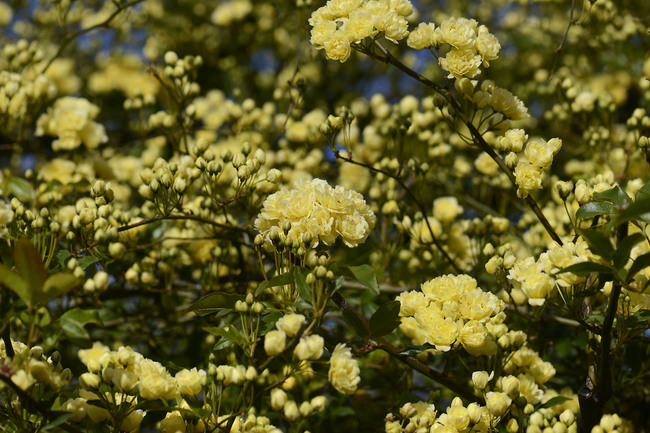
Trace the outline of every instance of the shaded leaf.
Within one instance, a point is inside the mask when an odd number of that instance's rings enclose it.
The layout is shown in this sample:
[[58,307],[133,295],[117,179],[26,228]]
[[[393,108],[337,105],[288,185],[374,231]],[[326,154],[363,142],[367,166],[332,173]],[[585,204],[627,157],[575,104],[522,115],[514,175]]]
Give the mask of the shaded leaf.
[[213,335],[222,337],[230,341],[235,344],[240,345],[245,344],[245,339],[241,333],[238,329],[232,326],[227,326],[225,327],[204,327],[203,330]]
[[61,329],[66,336],[74,342],[80,344],[87,343],[90,339],[89,335],[84,326],[91,323],[102,325],[97,310],[84,310],[76,308],[63,314],[58,320]]
[[647,267],[650,266],[650,253],[646,253],[636,258],[636,259],[630,268],[628,272],[627,278],[630,279],[634,277],[638,272]]
[[268,280],[262,281],[256,290],[255,297],[261,293],[266,289],[270,287],[274,287],[282,285],[290,284],[294,282],[294,275],[291,273],[287,273],[280,275]]
[[12,177],[8,180],[7,187],[9,193],[17,197],[20,201],[25,202],[29,202],[35,200],[35,194],[34,190],[32,186],[27,180],[17,177]]
[[55,257],[58,264],[61,269],[65,269],[67,267],[67,263],[71,255],[69,250],[60,250],[55,253]]
[[356,334],[360,337],[365,340],[368,336],[368,330],[363,322],[353,311],[345,308],[342,312],[342,316],[346,323],[352,327]]
[[260,332],[260,336],[264,335],[271,330],[275,328],[275,322],[283,316],[282,312],[276,311],[271,313],[270,313],[263,316],[262,321],[264,325],[261,328]]
[[48,424],[39,430],[43,431],[47,431],[64,423],[71,417],[75,414],[71,412],[61,412],[58,417]]
[[608,260],[612,260],[614,253],[614,249],[608,236],[599,231],[591,229],[577,229],[578,233],[587,241],[592,252]]
[[28,289],[31,293],[32,301],[37,302],[37,296],[41,291],[46,278],[46,272],[40,254],[31,242],[26,239],[19,239],[14,244],[13,257],[14,265],[27,284]]
[[641,201],[646,199],[650,199],[650,183],[647,183],[636,193],[635,198],[635,202]]
[[23,278],[6,265],[0,264],[0,284],[8,288],[14,292],[30,307],[32,303],[32,295],[27,283]]
[[365,264],[364,265],[354,266],[346,266],[342,267],[343,272],[344,272],[360,283],[374,291],[377,295],[379,292],[375,271],[373,267],[369,265]]
[[101,259],[100,258],[96,256],[84,256],[79,260],[79,264],[81,268],[85,270],[88,266],[97,262]]
[[621,189],[617,184],[612,189],[605,191],[601,192],[597,192],[593,194],[594,199],[601,201],[607,201],[619,207],[625,204],[625,202],[632,203],[632,200],[626,192]]
[[599,326],[603,324],[604,320],[604,316],[601,314],[593,314],[584,319],[586,323],[593,323]]
[[630,318],[634,325],[635,324],[641,322],[645,322],[649,320],[650,320],[650,310],[644,309],[645,310],[640,310],[634,313]]
[[650,222],[650,200],[642,200],[632,204],[625,209],[621,211],[618,215],[612,222],[615,227],[631,220],[639,219],[646,222]]
[[80,280],[75,277],[72,273],[66,272],[61,272],[50,275],[45,281],[41,294],[39,294],[42,302],[62,295],[80,284]]
[[554,397],[553,397],[543,404],[540,408],[547,408],[559,405],[567,401],[572,399],[569,397],[559,395]]
[[296,288],[302,299],[309,302],[311,304],[312,300],[312,296],[311,287],[307,284],[306,280],[306,276],[309,272],[306,268],[302,267],[295,267],[293,270],[295,284]]
[[615,268],[623,268],[629,259],[630,253],[633,247],[638,243],[646,239],[642,233],[635,233],[625,237],[620,243],[615,253],[613,262]]
[[435,348],[434,346],[429,344],[424,344],[426,345],[416,346],[410,347],[400,352],[401,355],[414,356],[416,356],[423,352],[427,350],[430,350]]
[[381,305],[372,316],[369,321],[370,334],[371,338],[381,337],[391,332],[398,327],[401,321],[399,317],[400,305],[400,301],[390,301]]
[[611,269],[606,266],[597,263],[589,262],[581,262],[567,267],[553,274],[556,275],[569,272],[581,277],[587,276],[592,273],[612,273]]
[[576,218],[587,219],[592,218],[598,215],[609,214],[615,214],[617,211],[617,207],[611,203],[603,202],[589,202],[580,207],[576,213]]
[[230,309],[234,308],[236,302],[245,298],[241,295],[236,295],[227,293],[213,292],[199,299],[186,308],[199,316],[203,316],[220,311],[224,309]]

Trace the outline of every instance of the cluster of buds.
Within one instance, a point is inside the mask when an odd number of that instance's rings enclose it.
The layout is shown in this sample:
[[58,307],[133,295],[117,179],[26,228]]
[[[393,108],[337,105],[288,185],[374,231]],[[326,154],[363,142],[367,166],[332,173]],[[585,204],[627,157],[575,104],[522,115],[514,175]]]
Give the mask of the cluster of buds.
[[143,183],[138,190],[141,195],[146,198],[153,201],[158,211],[166,215],[179,205],[188,187],[194,180],[200,176],[200,170],[193,166],[191,162],[191,157],[186,157],[178,162],[169,162],[159,158],[154,164],[154,168],[146,168],[141,172],[140,176]]
[[46,207],[41,208],[37,213],[25,207],[25,206],[18,198],[14,197],[10,203],[10,208],[14,215],[10,217],[10,221],[14,221],[18,229],[25,233],[37,233],[48,232],[54,234],[61,232],[61,224],[52,218],[49,211]]

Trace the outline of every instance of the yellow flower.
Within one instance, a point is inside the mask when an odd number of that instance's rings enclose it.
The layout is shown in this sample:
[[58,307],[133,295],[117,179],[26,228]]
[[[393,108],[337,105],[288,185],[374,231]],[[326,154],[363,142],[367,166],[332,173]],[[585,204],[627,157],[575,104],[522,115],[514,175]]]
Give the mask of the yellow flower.
[[200,392],[206,380],[206,374],[204,370],[198,370],[195,368],[190,369],[192,370],[184,369],[176,373],[175,379],[180,392],[184,395],[194,396]]
[[554,149],[544,140],[538,137],[537,137],[530,140],[527,144],[524,152],[529,162],[541,168],[549,167],[552,163],[554,154]]
[[494,341],[489,335],[485,326],[481,323],[475,320],[470,320],[464,324],[459,334],[459,339],[464,348],[473,356],[490,355],[496,352],[496,345]]
[[443,22],[440,27],[435,30],[439,33],[439,38],[442,43],[447,43],[458,50],[473,49],[476,43],[476,33],[477,21],[464,18],[456,18],[452,17]]
[[433,205],[433,214],[442,224],[446,224],[450,222],[463,212],[463,208],[459,204],[457,198],[453,197],[441,197],[434,200]]
[[299,342],[296,346],[294,350],[294,355],[300,360],[318,360],[322,353],[324,345],[324,339],[320,335],[314,334],[313,335],[302,337]]
[[542,173],[541,168],[524,160],[520,160],[514,170],[515,180],[518,186],[517,195],[522,198],[527,197],[530,192],[535,189],[542,189]]
[[327,58],[333,60],[337,60],[343,63],[350,57],[351,51],[350,41],[348,35],[340,30],[335,31],[329,39],[324,42],[324,46]]
[[305,319],[305,317],[301,314],[288,314],[277,320],[276,325],[275,323],[276,328],[284,332],[287,336],[292,337],[296,335],[300,329]]
[[417,28],[410,32],[407,41],[407,45],[412,48],[417,49],[423,49],[431,47],[436,47],[438,44],[438,40],[436,39],[435,24],[433,23],[420,23]]
[[336,347],[331,356],[328,377],[329,382],[333,385],[336,390],[343,394],[352,394],[356,391],[360,381],[360,370],[357,361],[353,359],[350,349],[340,342]]
[[508,409],[512,403],[512,399],[506,394],[502,392],[488,392],[485,397],[486,399],[486,405],[488,409],[493,416],[498,417],[502,416]]
[[482,63],[481,56],[474,51],[469,49],[451,49],[445,57],[440,57],[439,62],[441,68],[449,73],[447,78],[461,78],[465,76],[471,78],[473,78],[481,72],[479,68]]
[[519,120],[528,117],[527,109],[524,105],[523,102],[506,89],[497,88],[492,91],[490,102],[490,104],[495,111],[502,113],[508,118],[514,120]]
[[366,10],[354,10],[349,14],[349,18],[345,26],[349,38],[353,41],[360,41],[366,37],[373,36],[378,33],[374,26],[374,21],[372,16]]
[[270,356],[274,356],[278,355],[284,351],[286,343],[286,335],[283,331],[279,330],[271,330],[265,335],[264,344],[264,348],[266,353]]
[[397,296],[396,300],[400,301],[400,316],[410,316],[414,315],[417,310],[421,307],[426,307],[427,301],[423,293],[419,291],[406,291]]
[[346,17],[353,11],[359,8],[362,4],[362,0],[329,0],[326,5],[326,6],[333,15],[337,17]]

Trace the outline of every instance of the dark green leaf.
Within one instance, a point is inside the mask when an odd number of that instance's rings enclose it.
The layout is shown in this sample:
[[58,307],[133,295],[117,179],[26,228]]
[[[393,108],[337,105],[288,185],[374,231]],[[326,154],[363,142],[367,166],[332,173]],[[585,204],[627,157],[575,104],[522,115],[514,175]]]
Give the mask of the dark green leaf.
[[6,265],[0,264],[0,284],[8,288],[14,292],[30,307],[32,303],[32,294],[28,287],[27,282],[19,275]]
[[360,283],[369,288],[378,294],[379,292],[374,268],[370,265],[364,264],[365,265],[353,266],[346,266],[342,267],[343,271]]
[[594,314],[592,315],[587,317],[585,320],[586,323],[593,323],[600,326],[603,324],[604,320],[604,316],[601,314]]
[[42,291],[42,296],[40,301],[44,302],[48,300],[62,295],[80,284],[80,280],[75,277],[72,273],[66,272],[60,272],[50,275],[45,281]]
[[277,286],[290,284],[294,282],[294,275],[291,273],[286,273],[275,277],[269,280],[266,280],[261,283],[256,290],[255,295],[256,296],[260,295],[266,288],[273,287]]
[[96,256],[84,256],[79,260],[79,264],[81,268],[85,270],[88,266],[97,262],[101,259],[100,258]]
[[37,296],[41,291],[46,278],[46,272],[40,254],[31,242],[26,239],[19,239],[14,244],[13,257],[14,265],[27,284],[27,286],[31,293],[33,302],[37,302]]
[[608,260],[612,260],[614,254],[614,250],[610,241],[609,237],[602,232],[591,229],[577,229],[578,233],[587,241],[592,252]]
[[426,345],[416,346],[410,347],[400,352],[401,355],[414,356],[416,356],[425,351],[433,349],[434,347],[433,345],[425,344]]
[[55,253],[55,257],[58,264],[61,269],[66,269],[68,260],[69,260],[70,256],[71,256],[70,251],[66,250],[60,250]]
[[232,326],[228,326],[224,327],[207,327],[203,328],[203,330],[213,335],[222,337],[234,343],[234,344],[241,345],[245,343],[245,339],[241,333],[238,329]]
[[586,276],[592,273],[610,273],[613,271],[611,269],[603,265],[591,262],[582,262],[567,267],[555,273],[556,275],[569,272],[582,277]]
[[372,316],[369,321],[370,334],[371,338],[376,338],[388,334],[398,327],[401,321],[399,317],[400,305],[400,301],[390,301],[381,305]]
[[650,266],[650,253],[646,253],[636,258],[636,259],[630,268],[628,272],[628,280],[634,277],[638,272],[647,267]]
[[617,207],[611,203],[601,202],[589,202],[580,207],[576,213],[576,217],[582,219],[587,219],[592,218],[598,215],[609,214],[615,214],[617,211]]
[[540,408],[549,408],[564,403],[565,401],[572,400],[570,399],[572,398],[559,395],[554,397],[553,397],[543,404]]
[[8,182],[7,186],[9,193],[17,197],[20,201],[25,202],[29,202],[35,200],[35,193],[33,188],[31,184],[26,180],[21,178],[15,177],[11,177]]
[[102,324],[97,311],[93,310],[84,310],[76,308],[63,314],[58,320],[61,329],[66,336],[74,342],[79,344],[83,344],[88,342],[90,338],[85,326],[88,323]]
[[640,310],[634,313],[630,318],[633,322],[635,324],[641,322],[645,322],[649,320],[650,320],[650,310],[644,309],[645,310]]
[[597,192],[593,194],[594,199],[600,201],[607,201],[619,207],[624,206],[624,203],[632,203],[632,199],[617,185],[609,190],[601,192]]
[[342,316],[346,323],[352,327],[356,334],[360,337],[365,340],[368,336],[368,331],[362,320],[352,310],[348,309],[344,309],[342,312]]
[[302,299],[311,303],[312,299],[311,287],[307,284],[306,279],[306,275],[310,272],[305,268],[301,267],[297,267],[293,269],[294,273],[294,279],[296,287]]
[[625,209],[620,212],[617,216],[612,222],[613,226],[617,226],[629,221],[638,219],[646,222],[650,222],[650,200],[642,200],[632,204]]
[[619,269],[624,267],[628,260],[632,249],[637,243],[641,242],[646,239],[642,233],[635,233],[624,238],[620,243],[614,255],[614,267]]
[[263,325],[260,331],[260,336],[264,335],[271,330],[275,328],[275,322],[283,316],[282,312],[276,311],[271,313],[264,315],[262,319]]
[[68,412],[63,412],[54,420],[39,430],[43,431],[47,431],[64,423],[71,417],[75,414],[74,413]]
[[647,183],[636,193],[635,198],[635,202],[638,202],[646,199],[650,199],[650,182],[648,183]]
[[241,295],[236,295],[218,292],[213,292],[201,298],[188,306],[188,310],[193,312],[199,316],[204,316],[225,309],[230,309],[234,308],[236,302],[245,298]]

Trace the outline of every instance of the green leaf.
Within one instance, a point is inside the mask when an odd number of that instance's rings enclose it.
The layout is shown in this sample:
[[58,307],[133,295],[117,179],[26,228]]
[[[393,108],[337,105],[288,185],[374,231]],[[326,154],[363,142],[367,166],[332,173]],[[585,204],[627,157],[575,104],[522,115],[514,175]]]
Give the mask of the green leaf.
[[266,280],[261,283],[256,290],[255,295],[256,297],[260,294],[266,289],[270,287],[275,287],[277,286],[290,284],[294,282],[294,274],[289,272],[275,277],[269,280]]
[[187,311],[192,311],[199,316],[203,316],[217,312],[224,309],[230,309],[234,308],[236,301],[245,299],[243,295],[236,295],[218,292],[213,292],[199,299],[187,307]]
[[225,327],[204,327],[203,330],[213,335],[221,337],[230,341],[235,344],[240,345],[245,344],[245,338],[238,329],[233,326],[229,326]]
[[610,203],[602,202],[589,202],[580,207],[576,213],[576,217],[582,219],[589,219],[594,217],[598,215],[609,214],[616,214],[617,210],[616,206]]
[[586,323],[593,323],[600,326],[603,324],[604,320],[604,316],[601,314],[593,314],[584,319]]
[[390,301],[381,305],[371,317],[369,321],[370,334],[371,338],[376,338],[388,334],[398,327],[401,321],[399,317],[400,305],[400,301]]
[[271,330],[275,328],[275,322],[283,316],[282,312],[276,311],[271,313],[270,313],[263,316],[262,321],[264,325],[261,327],[259,336],[263,336]]
[[8,181],[7,188],[10,194],[12,194],[17,197],[20,201],[25,202],[30,202],[35,200],[35,194],[34,190],[32,186],[27,180],[17,177],[11,177]]
[[630,318],[634,324],[641,322],[645,322],[650,320],[650,310],[644,309],[645,310],[640,310],[634,313]]
[[609,190],[601,192],[597,192],[593,194],[595,200],[603,201],[607,201],[619,207],[624,206],[624,203],[632,203],[632,200],[626,192],[621,189],[617,184],[616,186]]
[[80,280],[75,277],[72,273],[66,272],[61,272],[50,275],[46,280],[43,286],[41,299],[38,301],[44,302],[50,299],[58,297],[71,290],[80,284]]
[[101,259],[100,258],[96,256],[84,256],[79,260],[79,264],[81,268],[85,270],[88,266],[97,262]]
[[26,281],[9,267],[3,264],[0,264],[0,284],[8,288],[14,292],[30,307],[32,303],[32,294],[28,287],[27,281]]
[[636,258],[636,259],[630,268],[628,272],[627,278],[628,280],[632,278],[640,271],[644,269],[650,265],[650,253],[646,253]]
[[356,266],[346,266],[342,267],[343,271],[350,276],[360,283],[374,291],[377,294],[379,294],[379,290],[376,277],[375,271],[373,267],[366,264]]
[[435,348],[435,346],[428,344],[424,344],[426,345],[414,346],[410,347],[400,352],[401,355],[414,356],[416,356],[423,352],[427,350],[430,350]]
[[74,413],[68,412],[62,412],[56,419],[49,423],[44,427],[39,430],[43,431],[47,431],[64,423],[71,417],[75,414]]
[[84,310],[77,308],[73,309],[68,311],[58,318],[58,322],[64,334],[75,343],[83,345],[89,341],[90,337],[84,326],[90,323],[101,325],[102,323],[96,310]]
[[629,221],[638,219],[646,222],[650,222],[650,200],[642,200],[632,204],[625,209],[621,211],[618,215],[612,222],[615,227]]
[[367,339],[368,335],[368,331],[365,325],[361,319],[352,310],[348,309],[344,309],[342,312],[342,316],[346,323],[351,326],[357,335],[363,339]]
[[31,242],[25,239],[19,239],[14,244],[13,257],[14,265],[27,284],[27,286],[31,294],[33,302],[38,302],[37,298],[41,291],[46,278],[46,272],[40,254]]
[[297,267],[293,269],[295,285],[298,292],[303,299],[307,301],[311,304],[312,300],[312,296],[311,287],[307,284],[306,280],[306,276],[309,272],[306,268],[302,267]]
[[567,267],[553,274],[556,275],[569,272],[582,277],[587,276],[592,273],[610,273],[613,271],[608,267],[597,263],[589,262],[581,262]]
[[571,400],[571,398],[564,396],[559,395],[554,397],[553,397],[543,404],[540,408],[547,408],[562,404],[566,401]]
[[620,243],[614,255],[614,267],[620,269],[624,267],[628,260],[632,249],[635,245],[646,239],[642,233],[635,233],[625,237]]
[[639,191],[638,190],[635,196],[635,202],[638,202],[646,199],[650,199],[650,182],[646,183]]
[[61,269],[66,269],[67,267],[67,263],[71,255],[69,250],[60,250],[55,253],[55,257],[58,264]]
[[614,250],[609,238],[609,237],[602,232],[591,229],[577,229],[578,233],[587,241],[592,252],[608,260],[612,260],[614,254]]

